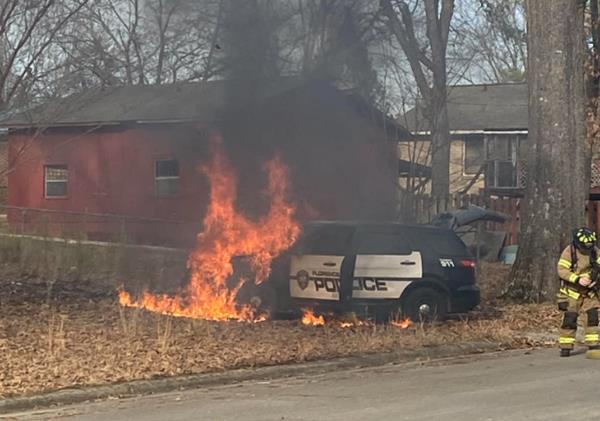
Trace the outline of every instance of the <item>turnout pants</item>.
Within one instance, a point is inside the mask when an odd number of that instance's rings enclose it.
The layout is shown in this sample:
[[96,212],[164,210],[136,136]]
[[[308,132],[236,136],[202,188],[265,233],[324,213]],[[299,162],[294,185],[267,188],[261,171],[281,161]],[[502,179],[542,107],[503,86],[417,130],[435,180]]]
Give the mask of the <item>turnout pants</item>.
[[577,325],[584,327],[584,341],[587,346],[598,346],[600,341],[599,332],[600,334],[598,311],[600,304],[598,297],[591,291],[587,290],[575,290],[564,285],[559,292],[557,298],[559,310],[563,313],[563,318],[559,335],[559,345],[561,349],[573,349],[576,339]]

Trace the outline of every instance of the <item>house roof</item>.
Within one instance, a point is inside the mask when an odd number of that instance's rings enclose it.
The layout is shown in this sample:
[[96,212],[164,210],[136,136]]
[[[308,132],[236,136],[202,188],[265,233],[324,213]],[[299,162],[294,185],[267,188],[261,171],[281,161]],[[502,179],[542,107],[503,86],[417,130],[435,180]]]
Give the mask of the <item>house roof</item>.
[[[202,121],[214,118],[216,110],[224,108],[227,101],[228,86],[235,90],[234,83],[228,85],[223,81],[212,81],[208,82],[185,82],[161,85],[138,85],[107,87],[92,89],[53,100],[0,121],[0,125],[7,127],[26,127],[105,124],[127,122],[159,122]],[[268,88],[267,97],[292,88],[298,84],[296,79],[286,79]]]
[[[506,84],[460,85],[448,87],[448,112],[451,131],[520,130],[528,130],[528,92],[526,83],[508,83]],[[420,103],[398,119],[399,123],[414,133],[429,131],[429,123],[424,116],[424,110]]]
[[[82,126],[107,125],[125,123],[158,123],[181,122],[212,123],[219,120],[226,109],[242,110],[249,105],[249,95],[242,95],[249,88],[247,83],[231,81],[211,81],[209,82],[184,82],[162,85],[141,85],[100,88],[89,90],[52,101],[0,121],[0,127],[11,128]],[[327,84],[331,89],[335,89],[360,114],[367,114],[371,120],[375,114],[377,124],[388,130],[392,128],[401,135],[405,136],[409,133],[394,120],[372,106],[363,98],[350,91],[343,91],[324,81],[312,80],[308,81],[300,78],[282,78],[264,88],[258,101],[270,99],[284,93],[314,85]]]

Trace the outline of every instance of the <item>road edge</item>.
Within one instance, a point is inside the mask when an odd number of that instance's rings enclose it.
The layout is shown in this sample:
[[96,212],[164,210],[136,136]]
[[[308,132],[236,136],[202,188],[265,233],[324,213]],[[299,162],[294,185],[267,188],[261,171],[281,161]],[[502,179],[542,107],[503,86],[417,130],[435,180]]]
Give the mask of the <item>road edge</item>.
[[8,414],[13,412],[76,404],[82,402],[112,398],[122,398],[188,389],[237,383],[247,381],[290,377],[298,375],[312,375],[334,370],[381,366],[391,364],[426,361],[457,356],[507,350],[510,348],[499,343],[483,342],[469,342],[467,343],[410,349],[401,349],[396,351],[338,358],[329,360],[318,360],[310,362],[236,369],[219,372],[160,378],[148,380],[140,380],[96,386],[86,386],[79,388],[69,388],[46,393],[0,400],[0,414]]

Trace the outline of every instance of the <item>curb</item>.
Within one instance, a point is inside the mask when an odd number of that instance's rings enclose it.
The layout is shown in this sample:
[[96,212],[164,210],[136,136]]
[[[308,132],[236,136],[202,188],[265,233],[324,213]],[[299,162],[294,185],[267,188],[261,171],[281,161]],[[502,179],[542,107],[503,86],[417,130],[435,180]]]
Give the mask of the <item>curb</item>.
[[136,380],[128,382],[98,386],[84,387],[80,389],[70,388],[42,394],[0,400],[0,414],[48,407],[58,405],[69,405],[88,401],[105,399],[113,397],[120,398],[168,392],[185,389],[229,384],[254,380],[262,380],[320,373],[334,370],[360,368],[412,362],[426,361],[463,355],[505,350],[501,344],[485,342],[473,342],[454,345],[446,345],[427,348],[399,350],[393,352],[346,357],[329,360],[244,369],[236,369],[218,373],[211,373],[145,380]]

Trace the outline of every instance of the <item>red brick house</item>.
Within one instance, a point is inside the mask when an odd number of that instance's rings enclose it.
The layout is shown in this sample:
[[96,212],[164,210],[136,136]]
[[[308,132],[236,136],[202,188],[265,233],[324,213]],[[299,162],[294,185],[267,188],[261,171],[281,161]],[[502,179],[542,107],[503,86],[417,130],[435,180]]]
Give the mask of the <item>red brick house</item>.
[[[407,135],[406,131],[361,98],[321,81],[286,80],[275,84],[257,99],[236,99],[236,85],[223,82],[181,83],[175,85],[114,87],[86,92],[41,107],[27,115],[19,115],[0,124],[9,129],[9,156],[16,164],[9,176],[9,222],[15,231],[24,227],[52,227],[52,231],[69,229],[83,231],[87,238],[108,239],[124,233],[133,240],[149,243],[190,246],[200,228],[208,197],[208,183],[197,167],[208,159],[208,133],[217,130],[223,134],[225,146],[240,179],[238,206],[247,215],[257,215],[264,211],[265,203],[260,193],[264,186],[263,162],[277,151],[290,168],[292,184],[300,218],[389,219],[394,217],[396,209],[397,162],[395,152],[398,138]],[[51,210],[56,212],[38,212],[31,209]]]

